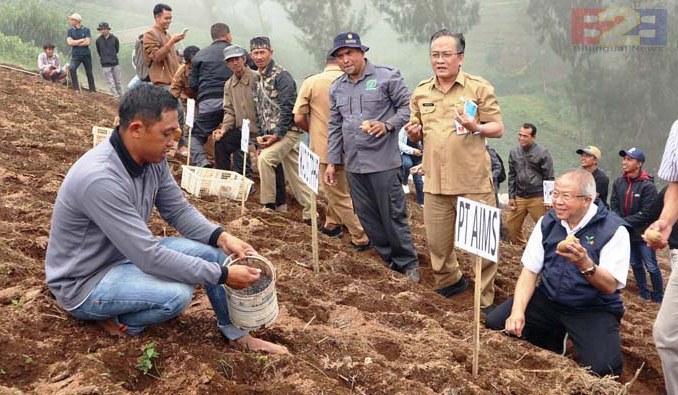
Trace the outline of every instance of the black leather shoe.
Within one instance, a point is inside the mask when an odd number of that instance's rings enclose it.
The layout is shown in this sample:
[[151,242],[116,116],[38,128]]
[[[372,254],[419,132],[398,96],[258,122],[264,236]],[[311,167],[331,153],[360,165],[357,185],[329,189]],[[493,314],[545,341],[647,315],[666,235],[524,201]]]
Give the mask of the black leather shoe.
[[350,243],[351,248],[356,251],[361,252],[365,251],[371,248],[370,244],[369,243],[365,244],[355,244],[352,240]]
[[456,283],[446,287],[438,289],[435,291],[442,296],[448,298],[454,296],[463,292],[468,287],[468,283],[466,279],[462,276],[460,280]]
[[332,238],[340,238],[342,235],[342,230],[341,226],[336,226],[334,229],[330,229],[320,225],[319,230],[320,232]]

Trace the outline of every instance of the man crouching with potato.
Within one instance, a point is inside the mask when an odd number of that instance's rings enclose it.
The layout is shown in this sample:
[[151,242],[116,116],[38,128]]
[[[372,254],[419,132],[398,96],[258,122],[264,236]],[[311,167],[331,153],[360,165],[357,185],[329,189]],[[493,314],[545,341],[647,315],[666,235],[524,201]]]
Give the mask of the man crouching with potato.
[[[518,279],[514,295],[496,308],[486,319],[486,326],[491,329],[504,330],[510,334],[527,340],[535,345],[564,355],[566,336],[571,337],[581,365],[591,368],[592,373],[602,376],[609,374],[620,375],[622,368],[619,327],[624,310],[619,290],[625,286],[630,258],[630,248],[628,226],[621,218],[601,205],[592,203],[596,196],[596,186],[592,175],[583,169],[566,171],[556,181],[553,196],[553,208],[537,221],[522,257],[523,269]],[[569,234],[575,237],[561,243]],[[539,274],[542,280],[536,284]]]
[[[190,304],[195,284],[204,286],[215,313],[217,326],[225,337],[247,349],[277,354],[287,353],[287,348],[251,336],[247,332],[233,326],[229,319],[224,283],[234,288],[244,288],[256,282],[260,276],[260,270],[240,265],[222,266],[227,255],[234,254],[240,257],[256,252],[251,245],[226,232],[219,226],[210,222],[185,199],[168,166],[166,156],[173,143],[173,131],[178,128],[177,100],[167,91],[151,85],[143,85],[129,91],[122,97],[119,109],[120,124],[106,140],[80,158],[70,169],[59,190],[54,207],[45,265],[47,285],[61,307],[78,319],[95,321],[112,335],[139,335],[147,326],[164,322],[174,318]],[[165,220],[185,237],[156,239],[152,234],[147,223],[154,207]]]

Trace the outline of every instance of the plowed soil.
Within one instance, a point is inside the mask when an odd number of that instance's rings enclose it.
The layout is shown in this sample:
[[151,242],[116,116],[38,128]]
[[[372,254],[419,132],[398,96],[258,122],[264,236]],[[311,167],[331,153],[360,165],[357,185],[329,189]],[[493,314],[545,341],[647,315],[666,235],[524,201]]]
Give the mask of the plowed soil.
[[[472,377],[473,287],[454,299],[445,299],[434,293],[420,207],[408,196],[413,235],[422,266],[422,283],[414,286],[402,276],[385,268],[374,251],[360,253],[350,250],[348,235],[341,239],[319,238],[321,273],[309,269],[312,260],[310,228],[302,222],[299,207],[290,195],[290,212],[266,214],[259,211],[258,196],[250,196],[245,217],[240,217],[240,203],[213,197],[188,199],[212,220],[224,224],[229,231],[250,242],[278,268],[277,288],[281,311],[277,323],[255,335],[288,346],[291,356],[273,357],[231,348],[219,333],[205,293],[198,287],[191,307],[170,323],[154,326],[138,337],[110,338],[95,325],[75,320],[58,308],[44,282],[44,260],[53,205],[59,186],[72,163],[92,146],[91,126],[111,126],[117,104],[105,95],[69,92],[62,86],[40,81],[37,77],[0,69],[0,393],[79,394],[137,393],[158,394],[612,394],[616,393],[653,394],[663,393],[661,366],[652,341],[652,325],[658,310],[657,304],[641,300],[636,294],[632,274],[623,295],[627,309],[622,328],[622,345],[625,359],[624,372],[618,380],[592,377],[571,360],[482,328],[479,378]],[[501,302],[511,293],[520,270],[520,248],[502,244],[496,299]],[[152,341],[159,356],[153,369],[145,376],[136,366],[143,346]],[[155,214],[150,226],[156,236],[177,234]],[[460,263],[468,279],[473,280],[471,257],[462,253]],[[180,162],[172,160],[170,164],[180,180]],[[662,250],[660,260],[666,278],[667,263]],[[628,384],[640,368],[637,379]]]

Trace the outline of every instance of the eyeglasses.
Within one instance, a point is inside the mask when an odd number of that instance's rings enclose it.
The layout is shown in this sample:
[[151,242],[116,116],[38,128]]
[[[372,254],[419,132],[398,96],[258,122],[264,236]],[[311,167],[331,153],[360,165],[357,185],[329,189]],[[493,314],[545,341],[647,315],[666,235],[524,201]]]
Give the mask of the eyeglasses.
[[432,59],[436,60],[440,58],[444,60],[450,60],[453,56],[461,54],[463,54],[463,52],[433,52],[430,54]]
[[589,196],[587,195],[573,195],[569,193],[563,193],[554,190],[552,193],[552,200],[554,201],[562,197],[562,201],[567,203],[568,202],[575,198],[584,198]]

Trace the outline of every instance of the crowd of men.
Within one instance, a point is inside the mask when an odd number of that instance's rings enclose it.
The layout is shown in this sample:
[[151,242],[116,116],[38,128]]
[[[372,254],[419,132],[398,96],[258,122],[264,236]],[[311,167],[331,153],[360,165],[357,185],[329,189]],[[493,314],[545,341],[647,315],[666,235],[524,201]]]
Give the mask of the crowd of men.
[[[285,179],[302,208],[302,219],[311,224],[311,193],[298,174],[299,140],[308,132],[311,149],[319,156],[327,214],[320,231],[330,237],[342,237],[344,225],[350,234],[350,246],[359,252],[374,247],[386,266],[417,283],[420,279],[418,255],[412,240],[404,186],[411,170],[427,182],[414,179],[418,202],[422,207],[435,291],[446,299],[461,293],[469,286],[456,257],[454,229],[458,197],[497,205],[496,190],[503,177],[503,162],[485,140],[504,136],[504,126],[498,101],[491,83],[462,69],[466,51],[464,35],[442,29],[430,37],[431,76],[410,91],[397,68],[372,62],[365,56],[369,50],[356,32],[341,32],[329,43],[325,70],[304,80],[298,94],[292,74],[274,60],[272,39],[260,35],[249,40],[249,51],[233,42],[229,26],[220,22],[211,26],[212,43],[202,49],[187,47],[183,67],[174,45],[185,38],[186,32],[169,35],[172,7],[160,3],[153,8],[154,24],[140,39],[149,77],[138,75],[141,84],[122,95],[119,111],[120,123],[107,143],[97,146],[76,163],[65,178],[56,200],[46,260],[47,284],[60,305],[77,318],[97,321],[112,334],[138,334],[147,326],[174,318],[189,304],[194,284],[204,284],[223,336],[251,348],[273,353],[288,352],[284,347],[257,339],[230,324],[222,283],[243,288],[258,280],[257,270],[223,265],[227,255],[255,253],[255,248],[208,221],[184,199],[164,160],[184,112],[178,98],[195,97],[198,109],[188,154],[193,165],[241,171],[244,163],[251,175],[249,155],[239,151],[240,135],[247,120],[257,155],[260,201],[263,211],[285,211]],[[614,181],[608,204],[609,179],[597,166],[602,154],[594,145],[579,149],[581,168],[565,172],[556,178],[549,149],[537,143],[537,125],[525,122],[518,131],[518,144],[510,151],[508,175],[509,193],[506,237],[509,242],[526,244],[514,295],[497,307],[493,300],[497,264],[484,259],[481,274],[481,305],[489,328],[502,330],[547,349],[561,353],[569,336],[582,364],[598,375],[620,374],[622,367],[619,327],[624,310],[620,293],[631,265],[640,297],[662,303],[663,285],[654,250],[671,242],[673,266],[678,258],[675,233],[670,230],[678,215],[678,123],[673,127],[659,175],[671,183],[660,195],[643,166],[646,158],[639,147],[620,151],[622,175]],[[655,328],[655,339],[662,358],[669,393],[678,393],[678,328],[677,319],[678,275],[673,271]],[[68,41],[74,47],[71,64],[72,79],[79,64],[91,65],[88,30],[82,27],[80,15],[72,14]],[[155,239],[147,223],[153,205],[185,238]],[[102,22],[96,49],[113,52],[109,25]],[[662,232],[661,242],[648,243],[642,235],[649,226]],[[544,205],[544,181],[555,180],[551,205]],[[536,224],[527,241],[521,232],[528,213]],[[213,164],[204,147],[210,136],[216,141]],[[562,248],[558,244],[571,234],[579,240]],[[118,61],[106,58],[106,66],[115,68]],[[466,112],[470,101],[477,109],[473,115]],[[647,289],[646,269],[650,276],[652,292]],[[115,86],[115,70],[109,71]]]

